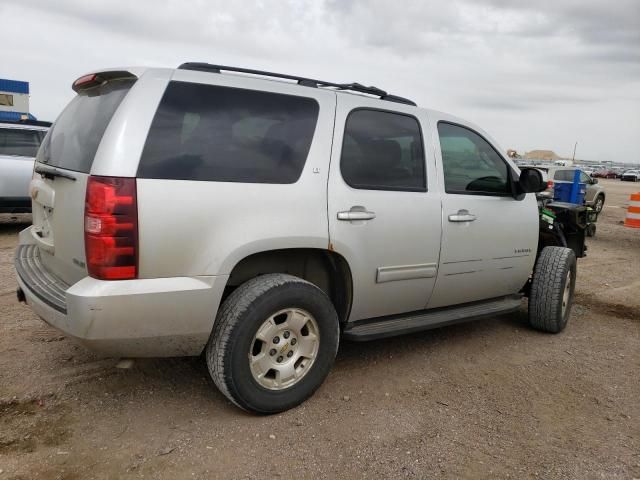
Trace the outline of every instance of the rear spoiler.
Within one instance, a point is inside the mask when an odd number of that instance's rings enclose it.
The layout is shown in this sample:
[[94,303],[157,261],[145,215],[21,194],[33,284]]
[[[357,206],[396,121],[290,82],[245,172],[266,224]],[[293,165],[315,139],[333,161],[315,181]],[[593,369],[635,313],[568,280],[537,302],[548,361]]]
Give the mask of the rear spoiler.
[[72,89],[77,92],[83,91],[103,84],[108,81],[114,80],[131,79],[137,79],[137,76],[130,72],[126,71],[105,71],[103,72],[93,73],[82,76],[73,82]]

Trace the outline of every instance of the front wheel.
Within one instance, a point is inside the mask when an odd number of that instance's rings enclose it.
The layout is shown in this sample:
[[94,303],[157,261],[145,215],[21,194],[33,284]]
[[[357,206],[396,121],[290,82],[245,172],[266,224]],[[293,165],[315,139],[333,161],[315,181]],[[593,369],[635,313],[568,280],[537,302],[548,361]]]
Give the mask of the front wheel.
[[604,199],[602,195],[598,195],[595,200],[594,205],[594,210],[598,213],[600,213],[602,211],[604,204]]
[[339,324],[336,312],[330,300],[324,292],[314,285],[300,278],[284,274],[266,274],[247,281],[233,292],[220,308],[206,351],[206,359],[210,374],[220,391],[230,400],[242,409],[265,414],[276,413],[295,407],[311,396],[322,383],[328,374],[336,355],[339,341]]
[[565,328],[569,318],[574,295],[576,276],[576,258],[572,249],[562,247],[550,246],[544,248],[537,260],[533,275],[529,299],[528,313],[529,323],[533,328],[550,333],[559,333]]

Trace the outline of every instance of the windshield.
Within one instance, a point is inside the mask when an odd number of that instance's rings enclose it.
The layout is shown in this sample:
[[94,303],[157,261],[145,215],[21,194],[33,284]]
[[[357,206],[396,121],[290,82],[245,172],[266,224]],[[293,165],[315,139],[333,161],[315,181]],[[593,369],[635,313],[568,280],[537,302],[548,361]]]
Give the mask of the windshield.
[[115,111],[134,82],[130,80],[123,80],[110,82],[90,89],[77,95],[65,109],[54,124],[44,143],[42,161],[50,165],[70,170],[89,173],[97,150],[103,135]]

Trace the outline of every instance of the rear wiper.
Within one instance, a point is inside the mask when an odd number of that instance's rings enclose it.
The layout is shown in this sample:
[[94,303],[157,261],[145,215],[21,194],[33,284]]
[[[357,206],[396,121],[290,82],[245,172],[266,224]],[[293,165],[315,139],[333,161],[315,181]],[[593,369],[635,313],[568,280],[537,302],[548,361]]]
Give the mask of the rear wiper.
[[40,164],[35,166],[35,172],[40,174],[46,178],[52,179],[56,177],[61,177],[69,179],[76,182],[76,177],[71,174],[50,166],[45,166]]

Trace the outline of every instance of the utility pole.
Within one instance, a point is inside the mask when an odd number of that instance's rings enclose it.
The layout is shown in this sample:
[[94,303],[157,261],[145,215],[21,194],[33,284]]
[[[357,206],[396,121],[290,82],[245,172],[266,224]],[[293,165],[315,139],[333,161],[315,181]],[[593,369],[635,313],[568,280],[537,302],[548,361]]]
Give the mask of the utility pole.
[[576,141],[574,145],[574,147],[572,161],[575,161],[575,156],[577,145],[578,142]]

